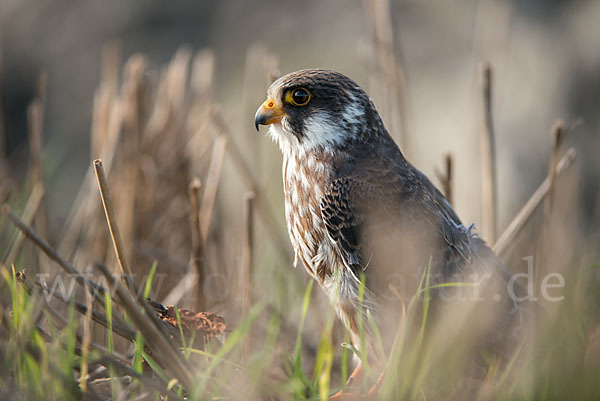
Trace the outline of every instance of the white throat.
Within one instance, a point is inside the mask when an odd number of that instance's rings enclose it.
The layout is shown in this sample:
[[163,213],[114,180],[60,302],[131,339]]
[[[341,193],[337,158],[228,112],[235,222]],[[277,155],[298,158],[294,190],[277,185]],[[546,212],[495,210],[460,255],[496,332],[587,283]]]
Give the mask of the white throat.
[[[343,143],[350,134],[347,129],[343,129],[331,121],[329,116],[323,112],[318,112],[307,118],[304,122],[304,134],[300,139],[295,135],[292,132],[285,117],[278,123],[270,126],[269,133],[272,139],[278,143],[284,157],[288,158],[293,155],[299,157],[316,148],[321,148],[327,151],[333,151],[333,149]],[[343,118],[350,123],[355,123],[362,112],[360,112],[354,107],[348,107],[344,113]]]

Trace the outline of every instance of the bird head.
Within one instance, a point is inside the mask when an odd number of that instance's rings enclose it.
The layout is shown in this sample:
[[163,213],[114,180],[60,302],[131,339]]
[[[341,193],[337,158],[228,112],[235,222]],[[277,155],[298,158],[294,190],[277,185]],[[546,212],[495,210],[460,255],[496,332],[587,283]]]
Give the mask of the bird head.
[[359,85],[343,74],[331,70],[309,69],[290,73],[273,82],[267,92],[267,98],[255,113],[255,125],[257,129],[259,125],[270,125],[269,133],[279,144],[284,153],[300,149],[307,150],[317,147],[328,148],[339,146],[351,139],[356,140],[366,139],[365,136],[372,135],[384,128],[372,102]]

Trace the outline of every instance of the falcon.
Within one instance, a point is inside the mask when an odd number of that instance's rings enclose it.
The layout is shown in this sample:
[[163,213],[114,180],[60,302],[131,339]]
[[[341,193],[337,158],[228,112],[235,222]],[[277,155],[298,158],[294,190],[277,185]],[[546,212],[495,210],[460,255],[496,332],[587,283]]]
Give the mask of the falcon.
[[[424,174],[408,162],[386,129],[373,102],[359,85],[343,74],[331,70],[309,69],[290,73],[273,82],[255,116],[255,126],[269,125],[269,134],[278,144],[283,155],[282,167],[286,222],[295,257],[294,265],[300,260],[308,273],[326,293],[357,349],[377,357],[373,330],[367,329],[366,349],[361,350],[360,331],[361,314],[371,313],[381,332],[386,354],[391,347],[404,308],[413,296],[423,293],[424,273],[436,307],[431,312],[433,336],[437,332],[449,338],[464,339],[475,347],[486,347],[502,354],[523,324],[523,309],[515,299],[522,295],[522,289],[473,228],[463,225],[449,203]],[[444,286],[443,283],[473,283],[473,286]]]

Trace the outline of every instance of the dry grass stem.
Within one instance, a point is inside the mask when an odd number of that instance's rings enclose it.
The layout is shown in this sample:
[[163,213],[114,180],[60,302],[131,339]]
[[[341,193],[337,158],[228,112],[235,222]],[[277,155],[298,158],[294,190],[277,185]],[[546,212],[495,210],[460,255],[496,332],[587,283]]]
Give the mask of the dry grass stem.
[[57,253],[57,251],[46,242],[33,230],[27,225],[13,212],[9,206],[5,204],[2,208],[2,212],[20,231],[46,254],[49,258],[55,262],[68,273],[72,275],[80,285],[85,285],[91,290],[93,294],[97,294],[97,298],[102,302],[102,296],[109,291],[102,286],[92,281],[85,277],[74,267]]
[[101,160],[98,159],[94,161],[94,166],[104,209],[110,233],[121,274],[124,276],[129,289],[138,295],[138,292],[136,286],[133,280],[133,275],[125,258],[123,249],[123,245],[118,226],[116,220],[111,196]]
[[109,86],[112,91],[116,92],[118,88],[120,73],[119,75],[121,60],[121,46],[119,40],[111,40],[102,48],[101,67],[101,81],[104,84]]
[[196,287],[197,285],[195,309],[200,311],[207,310],[206,300],[203,293],[204,275],[204,260],[203,239],[200,227],[200,197],[201,181],[197,178],[193,178],[189,186],[190,216],[190,228],[192,240],[192,250],[191,261],[194,265],[197,276]]
[[91,294],[87,288],[84,288],[85,292],[86,304],[87,310],[84,316],[83,323],[83,335],[81,348],[82,352],[81,372],[80,375],[82,379],[80,382],[81,389],[85,392],[87,383],[86,379],[88,371],[88,361],[89,349],[91,341],[91,335],[92,333],[91,328],[93,304],[93,299]]
[[[188,264],[186,274],[184,275],[164,298],[163,302],[167,305],[176,305],[188,308],[192,308],[195,306],[190,302],[188,302],[188,294],[200,294],[199,277],[195,269],[190,268]],[[203,308],[197,310],[205,310]]]
[[490,64],[486,62],[481,66],[481,83],[482,97],[483,125],[481,133],[481,159],[482,181],[482,229],[485,239],[491,243],[496,242],[497,224],[497,180],[495,138],[492,115],[492,83],[493,73]]
[[226,137],[220,134],[214,142],[212,156],[208,174],[206,180],[206,184],[202,200],[200,212],[200,228],[204,244],[205,246],[210,228],[211,218],[213,214],[213,210],[216,199],[224,157],[228,141]]
[[566,140],[569,135],[577,124],[577,121],[565,128],[563,120],[558,120],[551,129],[552,141],[552,147],[549,162],[547,178],[549,181],[549,187],[548,192],[544,199],[542,215],[542,222],[539,228],[539,235],[536,246],[536,256],[534,270],[534,276],[537,286],[543,272],[541,270],[544,265],[548,262],[547,257],[548,251],[552,245],[553,219],[553,212],[559,165],[561,154]]
[[[247,317],[252,301],[252,258],[254,222],[253,223],[254,203],[255,194],[251,191],[244,193],[244,203],[242,225],[243,225],[241,258],[240,267],[240,274],[239,281],[240,285],[242,317]],[[242,352],[242,360],[246,361],[249,353],[250,347],[249,339],[246,337]]]
[[204,106],[206,101],[212,96],[214,81],[215,56],[213,51],[206,49],[197,53],[193,58],[190,76],[190,84],[194,93],[194,97]]
[[41,181],[42,179],[41,155],[42,151],[42,114],[43,116],[42,105],[40,99],[35,99],[30,104],[27,111],[29,130],[30,163],[30,177],[33,182]]
[[550,213],[554,201],[555,187],[562,150],[567,139],[573,132],[576,127],[580,124],[579,120],[574,121],[565,128],[563,120],[558,120],[552,128],[552,145],[551,156],[549,161],[548,174],[551,180],[551,184],[549,194],[545,199],[545,216]]
[[[4,203],[13,189],[14,185],[11,179],[7,157],[5,125],[4,114],[3,96],[0,96],[0,202]],[[3,74],[3,46],[2,37],[0,34],[0,94],[3,94],[3,84],[2,80]]]
[[[30,156],[30,162],[29,173],[32,183],[38,183],[44,187],[44,180],[42,156],[42,143],[44,116],[44,109],[46,96],[47,78],[46,73],[41,73],[38,79],[36,90],[36,97],[29,105],[27,111],[29,134]],[[42,197],[34,215],[34,225],[38,233],[44,238],[48,238],[48,223],[44,195]],[[41,271],[48,272],[49,267],[47,262],[42,255],[39,262]]]
[[[94,310],[89,306],[84,305],[71,298],[65,298],[62,296],[57,296],[46,286],[37,280],[35,283],[38,290],[35,294],[39,299],[43,300],[43,307],[64,327],[68,327],[68,322],[62,313],[47,302],[47,298],[58,300],[67,307],[72,303],[75,310],[85,316],[89,314],[90,319],[108,329],[108,320],[104,314]],[[131,343],[135,338],[135,331],[113,315],[113,332]],[[34,294],[33,289],[28,280],[22,274],[18,280],[28,293]],[[78,331],[75,333],[78,340],[83,344],[84,342],[85,330],[84,335],[80,335]],[[105,348],[90,341],[89,344],[104,350]],[[125,356],[120,358],[126,360]]]
[[30,158],[30,175],[32,182],[43,181],[42,160],[42,140],[44,113],[44,105],[46,94],[47,77],[45,73],[41,73],[37,83],[36,97],[29,105],[27,111],[29,134]]
[[[4,170],[8,168],[6,164],[6,143],[5,130],[4,109],[2,96],[0,96],[0,178],[4,178],[4,176],[8,173]],[[3,93],[3,84],[2,80],[3,74],[3,43],[1,35],[0,37],[0,93]]]
[[537,239],[536,250],[536,256],[534,266],[534,280],[538,283],[540,279],[541,269],[546,263],[546,251],[550,245],[551,237],[552,213],[556,183],[557,171],[557,165],[559,161],[563,143],[564,143],[565,131],[564,122],[561,120],[557,120],[551,130],[552,140],[552,145],[547,176],[549,180],[549,190],[543,201],[542,217],[542,221],[539,228],[539,235]]
[[[535,211],[547,195],[550,189],[550,177],[547,177],[540,185],[520,210],[497,240],[493,247],[494,250],[501,258],[532,216]],[[570,148],[557,164],[556,175],[559,176],[572,164],[576,157],[575,149]]]
[[436,173],[437,177],[440,182],[442,189],[444,195],[451,205],[453,203],[453,190],[452,192],[453,185],[453,159],[452,154],[449,153],[444,156],[444,171],[442,172],[436,169]]
[[410,156],[412,151],[409,139],[408,108],[406,97],[405,73],[402,63],[398,61],[397,48],[394,43],[395,34],[392,23],[392,10],[389,0],[364,0],[364,7],[371,32],[372,54],[367,60],[371,68],[377,72],[375,81],[386,105],[390,105],[385,109],[380,110],[384,120],[388,122],[391,134],[393,134],[406,155]]
[[548,177],[550,177],[550,187],[548,195],[544,201],[545,219],[551,212],[552,206],[554,202],[554,198],[557,170],[557,165],[559,161],[566,134],[563,120],[558,120],[554,125],[552,129],[552,147],[548,170]]

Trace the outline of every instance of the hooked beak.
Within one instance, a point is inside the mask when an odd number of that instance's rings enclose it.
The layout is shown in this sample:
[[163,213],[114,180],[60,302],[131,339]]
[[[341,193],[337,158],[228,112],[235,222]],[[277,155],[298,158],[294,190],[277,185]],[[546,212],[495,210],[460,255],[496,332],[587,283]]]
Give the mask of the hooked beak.
[[258,109],[255,115],[255,127],[258,132],[258,125],[268,125],[272,124],[277,123],[283,118],[284,114],[281,107],[277,106],[272,98],[268,97],[265,101]]

